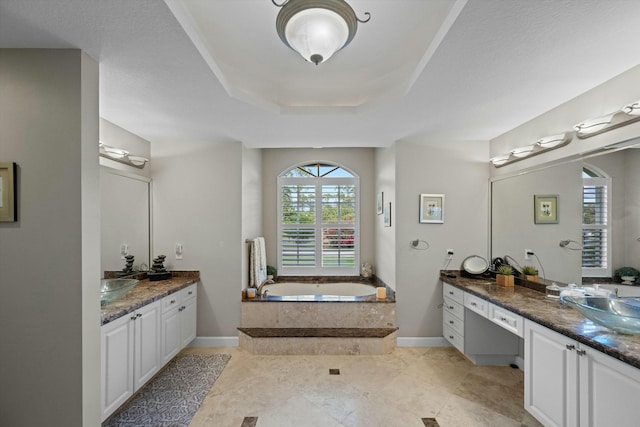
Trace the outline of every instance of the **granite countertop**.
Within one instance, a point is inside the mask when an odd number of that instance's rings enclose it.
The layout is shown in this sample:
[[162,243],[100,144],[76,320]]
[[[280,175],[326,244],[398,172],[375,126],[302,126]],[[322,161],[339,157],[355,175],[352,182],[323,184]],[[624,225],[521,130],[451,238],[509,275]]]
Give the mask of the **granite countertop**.
[[[594,323],[572,308],[563,304],[559,300],[546,297],[545,293],[517,285],[512,288],[496,285],[493,279],[479,279],[462,277],[459,271],[443,271],[440,276],[442,281],[454,286],[513,312],[577,341],[640,369],[640,335],[629,335],[621,334]],[[456,277],[449,277],[448,274],[454,274]]]
[[199,271],[174,271],[170,279],[158,281],[151,281],[147,279],[140,280],[138,284],[121,299],[113,302],[101,308],[101,325],[104,325],[138,309],[144,306],[181,290],[197,282],[200,277]]

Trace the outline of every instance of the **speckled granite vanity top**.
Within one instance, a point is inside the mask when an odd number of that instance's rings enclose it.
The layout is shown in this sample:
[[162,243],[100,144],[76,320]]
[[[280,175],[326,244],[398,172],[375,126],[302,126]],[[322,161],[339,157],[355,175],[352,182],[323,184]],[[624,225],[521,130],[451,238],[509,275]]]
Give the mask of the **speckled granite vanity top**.
[[144,306],[187,287],[192,284],[197,282],[200,277],[199,271],[174,271],[171,278],[167,280],[155,281],[151,281],[147,279],[142,280],[130,291],[121,299],[105,306],[101,307],[101,326],[115,320]]
[[[517,285],[512,288],[496,285],[493,279],[478,279],[461,277],[459,271],[440,272],[442,281],[511,311],[566,336],[640,369],[640,335],[629,335],[619,334],[611,330],[593,323],[575,310],[561,303],[556,299],[547,298],[544,293]],[[447,274],[455,274],[455,277],[448,277]]]

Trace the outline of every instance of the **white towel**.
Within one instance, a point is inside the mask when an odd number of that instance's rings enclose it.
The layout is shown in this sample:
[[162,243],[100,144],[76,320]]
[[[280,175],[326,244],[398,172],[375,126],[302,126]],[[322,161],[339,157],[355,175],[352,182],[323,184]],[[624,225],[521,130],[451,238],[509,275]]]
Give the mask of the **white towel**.
[[257,237],[251,242],[250,253],[250,281],[249,286],[257,288],[266,281],[267,276],[266,253],[265,242],[263,237]]

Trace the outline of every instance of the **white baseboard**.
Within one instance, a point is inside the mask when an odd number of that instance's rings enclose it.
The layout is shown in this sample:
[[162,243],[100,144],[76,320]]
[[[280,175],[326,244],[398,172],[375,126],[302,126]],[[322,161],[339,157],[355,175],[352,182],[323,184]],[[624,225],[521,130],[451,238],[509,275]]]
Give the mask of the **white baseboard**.
[[188,345],[191,347],[235,347],[239,346],[239,338],[231,336],[229,337],[197,337]]
[[397,337],[397,347],[445,347],[452,345],[443,337]]
[[514,361],[514,362],[518,367],[520,370],[524,371],[524,358],[520,356],[517,356]]

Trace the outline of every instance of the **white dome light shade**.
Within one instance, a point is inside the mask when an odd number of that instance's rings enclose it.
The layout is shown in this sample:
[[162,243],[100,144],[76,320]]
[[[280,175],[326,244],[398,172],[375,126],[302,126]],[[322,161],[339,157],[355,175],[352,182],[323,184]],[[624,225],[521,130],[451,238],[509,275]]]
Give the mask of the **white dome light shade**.
[[529,156],[533,151],[536,145],[532,144],[525,146],[516,148],[510,153],[514,156],[518,158],[521,158]]
[[327,60],[337,51],[341,49],[347,41],[349,36],[349,28],[344,19],[338,14],[330,10],[318,8],[310,8],[295,14],[288,22],[285,29],[285,36],[290,46],[299,53],[306,60],[318,64]]

